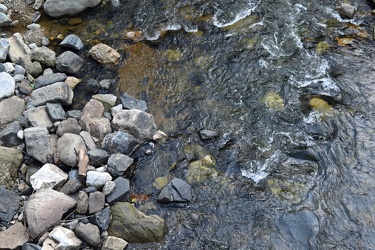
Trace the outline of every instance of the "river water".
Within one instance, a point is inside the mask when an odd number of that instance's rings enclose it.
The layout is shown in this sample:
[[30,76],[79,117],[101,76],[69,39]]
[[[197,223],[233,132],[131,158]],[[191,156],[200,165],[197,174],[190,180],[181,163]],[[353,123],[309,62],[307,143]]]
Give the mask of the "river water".
[[[188,204],[167,205],[157,204],[153,207],[145,201],[138,201],[141,208],[149,214],[157,214],[166,219],[168,232],[164,243],[130,244],[128,249],[375,249],[374,202],[372,194],[375,190],[374,169],[374,87],[371,79],[375,79],[373,55],[372,27],[374,23],[369,2],[357,1],[359,12],[353,20],[343,19],[336,12],[340,1],[262,0],[195,0],[129,1],[121,0],[112,5],[108,4],[88,12],[80,35],[90,34],[90,41],[99,40],[119,50],[125,58],[117,69],[103,69],[95,63],[85,66],[91,77],[104,78],[117,76],[116,86],[111,91],[117,95],[125,92],[148,102],[149,112],[154,115],[158,128],[170,135],[167,143],[156,147],[153,155],[138,160],[138,167],[130,177],[133,193],[148,195],[153,202],[159,191],[151,184],[160,176],[187,178],[190,163],[210,154],[216,163],[214,174],[205,180],[192,183],[194,199]],[[204,129],[215,130],[219,135],[215,140],[201,141],[198,132]],[[136,42],[124,38],[127,31],[143,31],[142,41]],[[354,39],[347,43],[338,45],[342,38]]]

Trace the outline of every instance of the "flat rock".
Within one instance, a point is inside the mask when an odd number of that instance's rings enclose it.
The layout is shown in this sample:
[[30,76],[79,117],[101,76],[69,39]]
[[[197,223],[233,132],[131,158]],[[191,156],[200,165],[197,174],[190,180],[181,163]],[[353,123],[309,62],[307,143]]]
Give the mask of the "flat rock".
[[50,159],[53,154],[52,148],[48,131],[46,127],[32,127],[24,130],[24,134],[26,146],[26,150],[28,154],[37,160],[43,163],[48,163]]
[[[56,226],[49,234],[49,237],[54,241],[52,244],[53,249],[66,250],[76,250],[80,249],[82,242],[79,238],[77,238],[72,230],[60,226]],[[43,246],[44,248],[44,243]]]
[[60,122],[57,128],[56,133],[58,136],[62,136],[63,135],[66,133],[78,134],[80,133],[82,129],[79,125],[77,120],[73,118],[69,118],[65,120],[61,122]]
[[89,200],[88,195],[83,191],[79,191],[78,195],[76,199],[77,199],[77,208],[76,212],[80,214],[86,214],[87,210],[88,210]]
[[100,149],[91,149],[93,150],[89,150],[87,154],[89,158],[89,163],[94,166],[98,167],[107,164],[107,161],[109,157],[109,155],[107,152],[107,151]]
[[18,249],[23,245],[28,242],[29,239],[26,231],[27,229],[21,224],[23,223],[16,222],[14,225],[10,226],[7,230],[0,232],[0,249]]
[[95,143],[89,132],[85,131],[82,131],[81,130],[80,135],[83,139],[85,143],[87,148],[89,149],[87,150],[92,150],[97,148]]
[[80,70],[84,63],[83,59],[81,58],[76,54],[70,51],[66,51],[59,55],[56,59],[56,69],[60,71],[61,72],[72,74],[76,74]]
[[112,236],[107,236],[109,237],[106,237],[103,243],[101,250],[116,250],[125,249],[128,243],[124,240],[120,238]]
[[88,207],[89,211],[89,214],[94,214],[100,211],[104,208],[105,204],[105,195],[101,192],[97,191],[89,194],[89,203]]
[[12,97],[7,98],[0,101],[0,124],[6,124],[14,121],[19,119],[23,114],[25,110],[25,104],[24,100],[16,96],[12,96]]
[[0,131],[0,145],[10,147],[16,146],[22,143],[21,142],[21,141],[17,136],[18,131],[22,129],[21,128],[19,121],[14,121],[6,125]]
[[147,112],[148,109],[147,104],[146,102],[135,98],[126,93],[124,93],[120,96],[120,100],[122,104],[123,108],[128,110],[133,109],[141,110],[142,111]]
[[22,151],[17,149],[4,147],[0,146],[0,160],[1,158],[0,165],[0,186],[3,185],[9,188],[11,188],[14,184],[17,178],[17,173],[18,169],[22,163],[23,157]]
[[106,172],[90,171],[88,173],[87,171],[86,181],[86,185],[95,187],[97,189],[101,189],[107,181],[111,181],[112,179],[111,175],[110,174]]
[[24,210],[28,226],[28,234],[31,239],[35,239],[50,228],[58,224],[65,213],[76,206],[76,201],[72,198],[60,192],[58,192],[52,189],[42,189],[32,195],[31,196],[26,205]]
[[84,46],[80,38],[77,36],[73,34],[69,34],[69,35],[64,38],[64,39],[60,44],[60,46],[71,49],[78,50],[82,49]]
[[192,197],[191,185],[187,184],[184,180],[178,178],[174,178],[171,182],[162,189],[157,199],[158,202],[187,202],[191,201]]
[[0,72],[0,87],[1,85],[0,92],[0,100],[1,100],[8,97],[13,95],[15,90],[15,81],[13,77],[8,73],[4,72]]
[[29,26],[28,24],[29,31],[28,29],[24,35],[23,35],[25,43],[29,45],[32,44],[34,44],[39,47],[42,46],[43,46],[43,38],[45,38],[44,34],[44,30],[42,29],[41,28],[39,24],[30,24]]
[[78,14],[82,12],[88,8],[92,8],[98,5],[101,1],[102,0],[82,0],[78,1],[74,0],[67,0],[63,1],[55,0],[47,0],[44,5],[44,10],[46,14],[52,17],[73,16]]
[[31,126],[36,127],[43,126],[47,128],[47,129],[51,129],[53,127],[53,123],[50,119],[45,106],[39,106],[39,107],[27,109],[24,114],[28,121]]
[[89,51],[89,55],[95,60],[100,63],[106,65],[118,65],[121,57],[119,53],[114,49],[107,45],[102,43],[99,43],[91,48]]
[[44,165],[39,170],[30,177],[30,182],[34,190],[38,191],[39,190],[45,188],[51,188],[56,189],[60,187],[66,182],[68,178],[68,174],[67,174],[58,167],[53,164],[48,163]]
[[109,157],[107,165],[107,169],[109,173],[113,176],[117,177],[118,176],[122,176],[128,168],[130,166],[133,164],[133,159],[126,155],[119,153],[115,154],[113,154]]
[[20,33],[16,33],[11,36],[13,37],[8,38],[8,40],[10,47],[8,55],[13,63],[18,63],[21,57],[27,57],[30,61],[31,53],[32,53],[30,49],[25,43],[21,34]]
[[89,221],[93,224],[97,226],[100,230],[101,232],[106,231],[108,230],[110,221],[111,220],[110,213],[110,207],[106,207],[106,208],[96,213],[89,218]]
[[139,143],[137,139],[135,137],[128,133],[124,131],[116,131],[118,132],[107,134],[105,137],[102,143],[102,149],[103,149],[110,153],[121,153],[127,155],[129,155],[132,151]]
[[10,46],[7,38],[0,38],[0,63],[4,62],[5,61],[6,61],[8,53],[10,49]]
[[60,103],[64,106],[67,106],[72,104],[72,99],[73,101],[74,94],[71,88],[64,82],[58,82],[35,90],[32,92],[28,105],[35,106],[39,106],[48,103]]
[[46,103],[45,108],[46,106],[46,110],[52,122],[61,121],[65,118],[65,111],[62,106],[61,103]]
[[119,177],[115,179],[115,187],[113,191],[108,195],[106,197],[107,202],[111,204],[118,201],[125,201],[128,199],[128,195],[130,190],[129,180],[126,179],[122,177]]
[[[69,179],[60,189],[59,191],[63,193],[68,195],[73,193],[83,188],[83,186],[81,182],[77,179]],[[77,203],[77,208],[78,206],[78,201]]]
[[104,111],[108,111],[113,107],[116,105],[117,97],[115,95],[111,94],[95,94],[97,95],[93,95],[92,98],[99,101],[103,104],[104,110]]
[[76,227],[75,230],[75,232],[79,238],[83,240],[87,243],[93,246],[99,246],[101,242],[100,231],[98,227],[90,223],[84,224],[80,222]]
[[83,150],[86,154],[87,151],[86,146],[81,136],[74,134],[70,133],[66,133],[58,139],[57,144],[57,152],[59,155],[60,160],[65,164],[69,166],[77,166],[78,162],[77,157],[78,159],[78,154],[79,150]]
[[21,197],[16,194],[15,192],[5,189],[0,189],[0,198],[1,202],[0,209],[0,225],[5,226],[7,226],[9,222],[13,219],[14,215],[18,212],[20,205]]
[[55,73],[53,74],[45,74],[35,79],[35,87],[36,89],[42,87],[53,84],[54,83],[60,82],[64,82],[67,78],[66,74],[64,73]]
[[210,130],[202,130],[200,131],[199,132],[200,136],[202,140],[207,140],[214,139],[218,136],[217,132]]

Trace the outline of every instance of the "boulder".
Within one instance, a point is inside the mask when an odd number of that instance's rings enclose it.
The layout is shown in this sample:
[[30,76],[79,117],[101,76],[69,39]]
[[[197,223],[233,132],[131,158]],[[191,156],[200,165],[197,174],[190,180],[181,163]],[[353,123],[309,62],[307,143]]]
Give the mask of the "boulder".
[[98,5],[101,1],[102,0],[79,0],[81,1],[73,0],[63,0],[65,1],[57,0],[47,0],[44,5],[44,10],[49,17],[54,17],[56,18],[64,16],[73,16],[78,14],[82,12],[88,8],[92,8]]
[[70,51],[66,51],[59,55],[56,59],[56,69],[62,72],[71,74],[75,74],[80,70],[84,63],[83,59],[81,58],[76,54]]
[[118,65],[121,57],[119,53],[114,49],[107,45],[102,43],[99,43],[91,48],[89,51],[89,55],[95,60],[100,63],[106,65]]
[[76,235],[87,243],[93,246],[99,246],[101,242],[100,231],[98,227],[90,223],[84,224],[80,222],[76,227],[75,230]]
[[115,154],[113,154],[109,157],[107,165],[107,169],[109,173],[113,176],[117,177],[118,176],[122,176],[128,168],[130,166],[133,164],[133,159],[126,155],[119,153]]
[[128,133],[124,131],[116,131],[118,132],[107,134],[105,137],[102,143],[102,149],[103,149],[110,153],[121,153],[127,155],[129,155],[133,150],[139,143],[137,139],[135,137]]
[[78,124],[77,120],[73,118],[69,118],[65,120],[61,122],[60,122],[57,128],[56,133],[58,136],[62,136],[66,133],[78,134],[80,133],[82,129]]
[[86,181],[86,185],[95,187],[97,189],[101,189],[107,181],[111,181],[112,179],[111,175],[109,173],[105,172],[93,171],[89,171],[88,173],[87,171]]
[[122,104],[123,108],[128,110],[133,109],[141,110],[142,111],[147,112],[148,109],[147,104],[146,102],[135,98],[126,93],[124,93],[120,96],[120,100]]
[[[20,206],[21,197],[16,194],[15,192],[5,189],[0,189],[0,198],[1,202],[0,211],[0,225],[3,226],[7,226],[14,216],[18,211]],[[1,246],[0,249],[2,249]]]
[[23,223],[16,222],[14,225],[10,226],[7,230],[0,232],[0,249],[18,249],[28,242],[29,238],[28,238],[26,226],[25,228],[22,224]]
[[78,152],[81,150],[86,154],[87,151],[86,146],[81,136],[80,136],[76,134],[69,133],[65,133],[63,136],[58,139],[57,144],[57,152],[59,155],[60,161],[69,166],[77,166],[78,162]]
[[68,178],[68,174],[67,174],[59,168],[53,164],[47,163],[35,173],[30,177],[30,182],[34,190],[38,191],[39,190],[45,188],[51,188],[55,189],[60,187],[65,183]]
[[46,189],[42,189],[30,196],[30,198],[26,204],[24,210],[28,227],[28,234],[31,239],[35,239],[36,238],[49,229],[59,223],[63,215],[64,214],[76,206],[76,201],[72,198],[60,192],[48,188]]
[[0,38],[0,63],[4,62],[7,58],[8,53],[10,49],[10,46],[7,38]]
[[[46,242],[51,242],[51,246],[53,249],[66,250],[79,250],[82,243],[82,241],[76,237],[73,231],[69,229],[59,226],[53,229],[48,236],[54,241],[48,241]],[[43,249],[45,249],[45,244],[43,244]]]
[[23,158],[23,156],[22,151],[17,149],[4,147],[0,146],[0,160],[1,158],[0,165],[0,186],[3,185],[9,188],[11,188],[14,184],[17,178],[17,171],[22,162]]
[[98,167],[107,164],[107,161],[109,157],[109,155],[105,150],[99,149],[91,149],[93,150],[89,150],[87,154],[89,158],[89,163],[94,166]]
[[109,204],[113,204],[115,202],[122,201],[126,201],[128,200],[128,196],[130,189],[129,180],[126,179],[122,177],[119,177],[115,179],[115,185],[114,189],[110,194],[106,196],[106,199]]
[[65,118],[65,111],[62,106],[61,103],[46,103],[45,108],[46,106],[46,110],[52,122],[61,121]]
[[36,127],[47,127],[45,128],[50,129],[52,128],[54,124],[52,122],[49,117],[45,106],[38,106],[40,107],[32,108],[31,108],[25,111],[24,114],[28,121],[31,126]]
[[192,197],[191,185],[187,184],[184,180],[178,178],[174,178],[173,180],[162,189],[157,199],[158,202],[166,203],[171,202],[187,202],[191,201]]
[[33,157],[37,160],[43,163],[47,163],[52,157],[53,153],[49,135],[48,131],[46,127],[32,127],[24,130],[24,134],[26,146],[26,150],[29,155]]
[[104,208],[105,204],[105,195],[101,192],[97,191],[89,194],[88,206],[89,214],[94,214],[100,211]]
[[19,119],[22,115],[25,110],[25,104],[24,100],[16,96],[12,96],[12,97],[7,98],[0,101],[0,124],[6,124],[14,121]]
[[128,243],[124,240],[120,238],[112,236],[107,236],[109,237],[106,237],[103,243],[101,250],[116,250],[125,249]]
[[14,33],[12,37],[8,38],[8,41],[10,46],[8,55],[13,63],[17,63],[19,62],[21,57],[23,57],[28,58],[31,62],[30,58],[31,54],[32,53],[30,49],[25,43],[21,34],[19,33]]
[[71,88],[64,82],[58,82],[35,90],[32,92],[28,105],[35,106],[39,106],[48,103],[61,103],[63,106],[67,106],[72,104],[72,99],[73,101],[74,94]]
[[109,227],[108,231],[109,235],[121,238],[129,242],[140,242],[138,243],[161,241],[165,238],[166,229],[165,224],[163,219],[156,215],[148,216],[136,209],[132,204],[125,202],[119,202],[114,205],[111,209],[112,220]]
[[42,87],[53,84],[54,83],[60,82],[64,82],[67,78],[66,74],[64,73],[55,73],[53,74],[45,74],[35,79],[35,87],[36,89]]
[[18,130],[19,132],[21,129],[20,123],[18,121],[14,121],[6,125],[0,131],[0,145],[2,145],[8,147],[12,147],[21,144],[21,140],[17,137]]
[[14,95],[15,87],[15,81],[13,77],[8,73],[4,72],[0,72],[0,87],[1,85],[0,92],[0,100],[4,99],[10,96]]
[[73,34],[69,34],[69,35],[64,38],[64,39],[60,44],[60,46],[71,49],[78,50],[82,49],[84,45],[79,37]]

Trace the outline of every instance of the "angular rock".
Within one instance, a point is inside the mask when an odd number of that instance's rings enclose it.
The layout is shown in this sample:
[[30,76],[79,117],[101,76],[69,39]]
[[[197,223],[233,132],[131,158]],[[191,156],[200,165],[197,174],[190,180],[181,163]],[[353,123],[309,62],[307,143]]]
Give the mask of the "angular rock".
[[29,95],[33,90],[31,86],[29,81],[25,79],[23,79],[18,86],[18,89],[22,94]]
[[169,184],[164,187],[157,198],[158,203],[159,202],[187,202],[191,201],[192,197],[191,185],[187,184],[184,180],[178,178],[174,178]]
[[117,177],[118,176],[122,176],[124,173],[128,168],[130,166],[133,164],[133,159],[126,155],[119,153],[115,154],[113,154],[109,157],[107,165],[107,169],[109,173],[113,176]]
[[12,37],[8,38],[9,46],[10,44],[10,49],[8,54],[10,58],[13,63],[18,63],[20,59],[20,58],[25,56],[29,58],[30,61],[31,52],[30,48],[26,45],[21,34],[19,33],[14,33]]
[[65,164],[69,166],[77,166],[78,162],[78,152],[81,150],[86,154],[87,151],[86,146],[83,140],[79,135],[70,133],[65,133],[63,136],[58,139],[57,146],[57,152],[59,155],[60,160]]
[[106,90],[110,88],[110,87],[115,81],[115,79],[104,79],[100,81],[99,84],[101,87],[101,88]]
[[5,62],[7,63],[3,63],[4,71],[9,74],[13,74],[14,70],[15,70],[13,64],[10,62]]
[[26,66],[24,67],[27,67],[27,71],[30,75],[34,77],[38,77],[42,72],[43,68],[42,70],[42,65],[38,62],[34,61],[36,62],[32,62]]
[[43,87],[42,87],[33,91],[31,97],[29,101],[31,106],[39,106],[48,103],[60,103],[64,106],[67,106],[72,104],[72,102],[74,95],[73,91],[70,88],[65,82],[59,82]]
[[101,1],[102,0],[82,0],[78,1],[74,0],[67,0],[63,1],[55,0],[47,0],[44,5],[44,10],[46,14],[52,17],[71,16],[75,15],[80,13],[88,8],[92,8],[98,5]]
[[8,9],[5,5],[1,4],[0,5],[0,12],[3,13],[7,13]]
[[0,145],[11,147],[21,144],[21,140],[17,137],[18,130],[19,131],[21,128],[20,124],[17,120],[6,125],[4,128],[0,130]]
[[116,131],[118,132],[107,134],[105,137],[102,143],[102,149],[103,149],[110,153],[121,153],[127,155],[129,155],[132,151],[139,143],[137,139],[135,137],[128,133],[124,131]]
[[65,117],[65,111],[62,106],[61,103],[46,103],[45,108],[46,106],[46,110],[52,122],[60,121],[64,119]]
[[97,189],[101,189],[107,181],[111,181],[112,179],[111,175],[110,174],[106,172],[90,171],[88,173],[87,171],[86,184],[88,186],[92,186],[96,188]]
[[35,79],[35,87],[36,89],[42,87],[53,84],[54,83],[60,82],[64,82],[67,78],[66,74],[64,73],[55,73],[53,74],[45,74]]
[[7,97],[14,95],[15,87],[15,81],[13,77],[8,73],[4,72],[0,72],[0,87],[1,85],[0,92],[0,100],[1,100]]
[[110,207],[107,207],[101,211],[96,213],[89,218],[89,221],[93,224],[97,226],[100,230],[101,232],[106,231],[108,230],[110,221]]
[[347,3],[342,3],[340,7],[338,9],[338,13],[339,13],[341,17],[346,18],[353,18],[357,10],[357,8],[356,7],[351,5]]
[[56,227],[49,233],[49,237],[54,240],[57,244],[53,246],[52,245],[53,249],[70,250],[79,250],[82,243],[81,240],[77,238],[72,230],[60,226]]
[[100,231],[98,227],[90,223],[86,224],[79,222],[75,229],[75,232],[79,238],[83,240],[87,243],[93,246],[99,246],[101,242]]
[[88,207],[89,211],[89,214],[94,214],[100,211],[104,208],[105,202],[105,196],[102,192],[96,191],[97,192],[90,193],[89,196],[89,203]]
[[92,150],[96,149],[96,145],[94,141],[89,132],[85,131],[82,131],[81,130],[80,135],[83,139],[85,143],[87,148],[89,149],[87,150]]
[[56,189],[60,187],[66,182],[68,178],[68,174],[67,174],[59,168],[53,164],[47,163],[34,174],[30,177],[30,182],[34,190],[38,191],[39,190],[45,188],[51,188]]
[[19,119],[22,115],[25,110],[25,104],[24,100],[16,96],[12,96],[12,97],[4,99],[0,101],[0,124],[6,124],[14,121]]
[[73,118],[77,120],[81,120],[80,119],[82,115],[82,112],[79,110],[70,110],[65,114],[67,114],[67,118]]
[[24,130],[24,134],[26,146],[26,150],[29,155],[33,157],[37,160],[43,163],[47,163],[52,156],[53,153],[49,137],[49,135],[48,131],[46,127],[31,127],[33,128],[28,128]]
[[146,102],[135,98],[126,93],[124,93],[120,96],[120,100],[122,104],[123,108],[128,110],[133,109],[141,110],[142,111],[147,112],[148,109],[147,104]]
[[48,129],[52,128],[53,126],[53,124],[49,117],[45,106],[39,106],[39,107],[27,109],[24,114],[28,121],[31,126],[36,127],[45,127]]
[[89,79],[88,81],[87,79],[86,86],[85,90],[91,93],[95,93],[100,89],[100,85],[98,81],[94,79]]
[[80,133],[82,129],[78,124],[77,120],[73,118],[68,118],[60,123],[57,128],[56,133],[59,136],[61,136],[65,134],[66,133],[78,134]]
[[125,202],[119,202],[114,205],[111,209],[112,220],[108,229],[109,235],[121,238],[129,242],[140,242],[138,243],[149,242],[161,241],[164,239],[166,231],[164,220],[158,216],[154,215],[148,216],[141,212],[136,209],[132,204]]
[[102,191],[104,195],[108,195],[113,192],[113,191],[115,187],[115,182],[113,181],[107,181],[103,187]]
[[26,71],[25,68],[20,65],[16,64],[15,66],[14,64],[14,73],[15,75],[19,74],[21,75],[25,75]]
[[80,70],[83,65],[84,62],[82,58],[81,58],[76,54],[70,51],[66,51],[59,55],[56,59],[56,69],[60,71],[61,72],[63,72],[71,74],[75,74]]
[[12,21],[9,16],[1,12],[0,13],[0,27],[4,27],[9,26],[12,22]]
[[7,229],[7,230],[0,232],[0,249],[17,249],[21,247],[23,245],[29,241],[28,236],[26,231],[27,229],[21,224],[23,223],[16,222],[16,223]]
[[64,38],[64,39],[60,44],[60,46],[67,48],[74,49],[74,50],[78,50],[82,49],[84,45],[79,37],[73,34],[69,34],[69,35]]
[[[61,188],[59,191],[63,193],[68,195],[73,193],[83,188],[83,186],[81,182],[77,179],[69,179]],[[77,208],[78,206],[78,201],[77,203]]]
[[88,195],[83,191],[79,191],[77,198],[77,208],[76,212],[80,214],[86,214],[87,210],[88,210],[89,200]]
[[7,58],[8,53],[10,49],[10,46],[7,38],[0,38],[0,63],[4,62]]
[[205,140],[214,139],[218,136],[217,132],[210,130],[202,130],[200,131],[199,132],[200,136],[202,140]]
[[128,200],[128,196],[130,189],[129,180],[126,179],[122,177],[119,177],[115,179],[115,186],[114,190],[110,194],[106,196],[106,199],[109,204],[113,204],[115,202],[120,201],[124,201]]
[[28,227],[28,233],[31,240],[36,238],[53,226],[57,225],[60,221],[63,215],[71,209],[75,207],[76,201],[72,198],[60,192],[50,189],[42,189],[32,195],[31,196],[26,205],[24,210]]
[[43,46],[44,31],[40,26],[39,24],[31,24],[29,25],[28,26],[29,30],[24,34],[24,40],[26,44],[34,44],[39,47],[34,48],[36,49],[41,46]]
[[29,243],[27,243],[23,245],[21,250],[42,250],[42,247],[35,244]]
[[0,210],[0,225],[5,226],[7,226],[9,222],[13,219],[14,215],[18,212],[20,205],[21,197],[16,194],[15,192],[5,189],[0,189],[0,199],[1,203]]
[[81,82],[81,79],[71,76],[69,76],[65,81],[69,86],[72,90],[73,89]]
[[125,249],[128,243],[124,240],[120,238],[112,236],[107,236],[109,237],[106,237],[103,243],[101,250],[114,250]]
[[119,53],[114,49],[107,45],[102,43],[99,43],[91,48],[89,51],[89,55],[95,60],[100,63],[106,65],[118,65],[121,57]]
[[89,163],[94,166],[98,167],[104,165],[108,164],[107,163],[108,157],[109,159],[109,155],[105,150],[99,149],[92,149],[94,150],[89,150],[87,154],[88,154],[89,159]]
[[115,95],[111,94],[96,94],[98,95],[93,95],[92,98],[99,101],[103,104],[104,108],[104,111],[108,111],[113,107],[115,106],[117,99],[117,97]]

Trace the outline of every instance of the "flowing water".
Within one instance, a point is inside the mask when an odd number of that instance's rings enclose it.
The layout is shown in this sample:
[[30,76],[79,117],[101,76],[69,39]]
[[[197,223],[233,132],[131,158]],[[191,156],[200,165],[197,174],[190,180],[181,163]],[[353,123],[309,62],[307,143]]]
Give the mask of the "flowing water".
[[[86,67],[92,77],[105,78],[117,74],[116,94],[126,92],[146,101],[158,127],[170,136],[167,143],[156,148],[154,155],[140,159],[131,180],[133,193],[148,194],[153,201],[158,192],[152,184],[156,178],[162,176],[186,178],[190,162],[209,154],[216,160],[216,174],[204,181],[193,183],[193,201],[186,205],[159,205],[153,208],[149,203],[140,202],[140,208],[151,214],[158,214],[167,220],[168,231],[165,243],[130,244],[128,249],[375,249],[374,200],[371,193],[375,191],[374,166],[374,89],[371,79],[375,79],[374,66],[371,58],[373,41],[366,31],[370,31],[373,23],[369,3],[358,1],[361,12],[352,20],[341,19],[335,10],[340,1],[262,0],[191,0],[133,1],[119,0],[91,11],[87,18],[85,31],[92,34],[96,39],[116,48],[125,56],[119,69],[102,69],[96,64]],[[198,134],[201,129],[215,130],[219,135],[216,140],[201,141]],[[137,43],[124,38],[127,31],[142,31],[143,39]],[[355,42],[342,47],[336,44],[349,35]],[[327,51],[317,50],[318,44],[327,46]],[[102,20],[100,25],[94,20]]]

